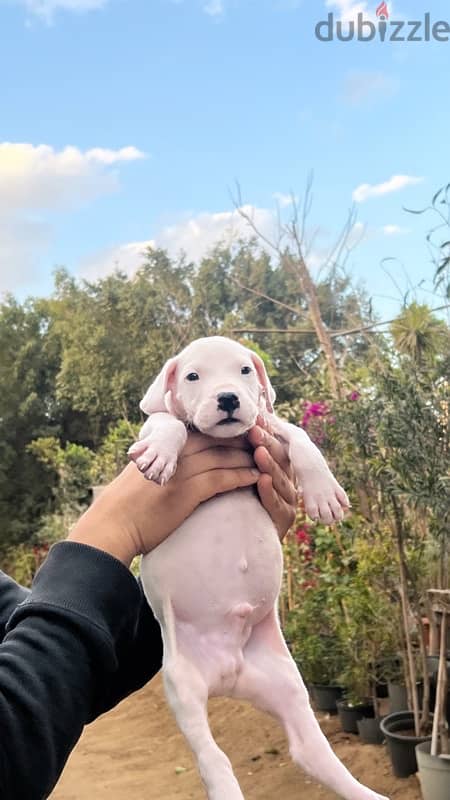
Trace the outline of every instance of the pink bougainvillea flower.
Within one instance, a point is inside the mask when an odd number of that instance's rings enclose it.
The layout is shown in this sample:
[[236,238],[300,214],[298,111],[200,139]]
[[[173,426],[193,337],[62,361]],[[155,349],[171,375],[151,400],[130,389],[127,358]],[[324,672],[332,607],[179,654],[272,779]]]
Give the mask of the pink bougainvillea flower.
[[308,530],[307,530],[305,525],[305,527],[299,528],[296,532],[295,534],[298,542],[303,543],[310,544],[312,539],[310,534]]
[[326,438],[326,430],[327,426],[335,423],[335,418],[330,413],[331,409],[325,401],[305,401],[303,404],[304,412],[301,421],[299,422],[300,426],[307,430],[309,435],[314,442],[319,445],[323,444]]

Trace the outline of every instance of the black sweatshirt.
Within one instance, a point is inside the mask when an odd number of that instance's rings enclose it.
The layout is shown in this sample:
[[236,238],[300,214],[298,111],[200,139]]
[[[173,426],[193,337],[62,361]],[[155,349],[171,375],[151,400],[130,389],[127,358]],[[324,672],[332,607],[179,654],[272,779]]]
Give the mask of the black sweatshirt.
[[160,669],[162,662],[162,645],[160,629],[146,601],[139,583],[120,561],[97,549],[73,542],[55,544],[34,580],[31,591],[23,589],[0,571],[0,800],[42,800],[50,794],[85,725],[145,684]]

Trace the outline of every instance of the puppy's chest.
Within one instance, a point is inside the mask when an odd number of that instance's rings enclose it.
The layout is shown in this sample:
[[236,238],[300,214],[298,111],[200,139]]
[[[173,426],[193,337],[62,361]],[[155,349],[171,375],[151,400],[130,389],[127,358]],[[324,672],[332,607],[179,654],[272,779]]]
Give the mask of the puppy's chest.
[[246,489],[228,493],[212,499],[201,506],[161,545],[145,558],[145,576],[153,594],[171,594],[181,618],[188,614],[191,618],[200,616],[208,609],[225,615],[231,602],[248,602],[256,608],[273,602],[279,590],[282,571],[282,556],[280,543],[273,523],[251,490]]

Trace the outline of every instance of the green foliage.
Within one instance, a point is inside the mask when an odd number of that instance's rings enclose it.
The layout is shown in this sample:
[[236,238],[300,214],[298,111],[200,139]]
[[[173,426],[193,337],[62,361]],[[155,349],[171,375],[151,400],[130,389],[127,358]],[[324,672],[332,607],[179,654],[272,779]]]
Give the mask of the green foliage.
[[[307,682],[338,684],[345,687],[347,699],[351,702],[359,702],[372,694],[373,684],[379,672],[377,662],[393,657],[398,649],[398,623],[393,592],[396,574],[396,565],[392,563],[392,541],[390,537],[371,536],[361,527],[361,520],[354,516],[345,521],[340,531],[322,526],[306,527],[304,523],[298,529],[289,546],[290,562],[295,564],[296,604],[288,619],[286,630],[293,654]],[[305,551],[305,532],[307,547]]]
[[391,325],[391,331],[396,348],[399,352],[408,356],[416,362],[420,362],[425,359],[433,359],[439,351],[443,351],[445,346],[450,347],[450,338],[449,331],[444,322],[432,314],[428,306],[414,302],[405,308]]
[[75,507],[86,504],[89,498],[89,492],[91,485],[91,472],[94,456],[88,448],[72,443],[66,443],[65,448],[61,447],[59,440],[53,437],[44,437],[30,443],[27,449],[55,475],[55,485],[53,491],[56,509],[60,511],[64,509]]
[[338,685],[345,666],[345,652],[338,636],[333,632],[325,631],[319,621],[323,619],[325,605],[325,597],[318,594],[307,592],[301,610],[297,609],[291,612],[284,629],[285,635],[290,643],[290,648],[293,656],[300,669],[303,678],[308,684],[325,685]]
[[37,546],[31,547],[25,544],[20,544],[7,550],[5,556],[4,571],[22,586],[29,587],[36,572],[47,556],[48,550],[48,546]]
[[107,483],[113,480],[120,471],[125,467],[129,460],[127,455],[127,451],[129,447],[137,438],[139,431],[140,425],[121,420],[116,425],[112,426],[102,443],[95,454],[91,466],[90,474],[93,485],[99,485]]
[[[67,492],[69,504],[86,502],[88,451],[94,454],[92,480],[101,482],[114,474],[116,463],[122,465],[122,432],[124,451],[142,421],[138,402],[166,359],[199,335],[224,334],[243,340],[262,357],[275,381],[279,402],[294,402],[308,386],[322,386],[322,358],[314,333],[297,336],[246,332],[248,328],[311,330],[307,308],[295,276],[273,260],[254,242],[239,242],[231,248],[219,246],[194,266],[184,258],[172,259],[163,251],[150,249],[143,255],[142,266],[131,279],[119,271],[95,282],[78,282],[63,269],[56,272],[54,293],[47,299],[31,299],[22,304],[8,296],[0,307],[0,552],[11,544],[32,540],[45,518],[56,514],[54,521],[57,531],[64,522],[61,509],[62,495]],[[364,297],[343,277],[332,272],[319,282],[319,298],[324,318],[328,325],[354,325],[371,317]],[[365,341],[357,337],[344,347],[348,364],[366,348]],[[108,438],[113,427],[119,426],[116,442]],[[86,449],[73,451],[72,446]]]
[[[314,557],[304,563],[300,554],[296,561],[289,549],[297,588],[296,605],[289,621],[294,651],[301,664],[303,650],[308,674],[322,674],[319,636],[334,643],[336,666],[326,671],[344,684],[352,702],[370,693],[376,676],[391,670],[404,648],[405,631],[401,612],[398,537],[402,540],[406,577],[405,592],[413,661],[420,676],[423,667],[418,626],[422,617],[429,614],[425,596],[429,586],[449,587],[450,460],[449,455],[449,396],[447,346],[449,329],[423,309],[415,306],[405,310],[393,328],[394,337],[373,345],[370,361],[349,370],[349,394],[343,401],[332,401],[326,394],[310,395],[285,410],[293,422],[302,419],[310,435],[321,434],[321,445],[340,480],[349,490],[354,511],[340,533],[314,530]],[[308,612],[316,603],[320,627],[308,627]],[[312,571],[314,580],[305,587],[305,574]],[[415,332],[411,337],[403,335],[408,325]],[[326,616],[328,629],[323,631],[321,614]]]
[[60,415],[54,413],[51,395],[58,364],[54,353],[46,348],[45,343],[48,319],[37,301],[28,301],[21,306],[11,297],[7,297],[0,306],[0,550],[26,539],[37,526],[39,517],[46,508],[51,495],[52,477],[45,469],[27,450],[27,444],[37,437],[58,434],[60,430]]

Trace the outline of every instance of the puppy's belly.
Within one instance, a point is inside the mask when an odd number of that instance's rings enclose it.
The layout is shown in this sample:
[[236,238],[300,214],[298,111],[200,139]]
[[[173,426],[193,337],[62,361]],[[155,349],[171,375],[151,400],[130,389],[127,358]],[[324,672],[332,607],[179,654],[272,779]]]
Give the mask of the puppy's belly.
[[158,620],[164,624],[164,609],[169,598],[176,622],[183,627],[192,625],[203,633],[216,632],[219,624],[229,635],[246,638],[246,631],[263,619],[274,604],[280,589],[282,574],[282,552],[276,529],[252,489],[241,489],[212,499],[203,504],[167,539],[153,551],[142,559],[141,575],[146,595]]

